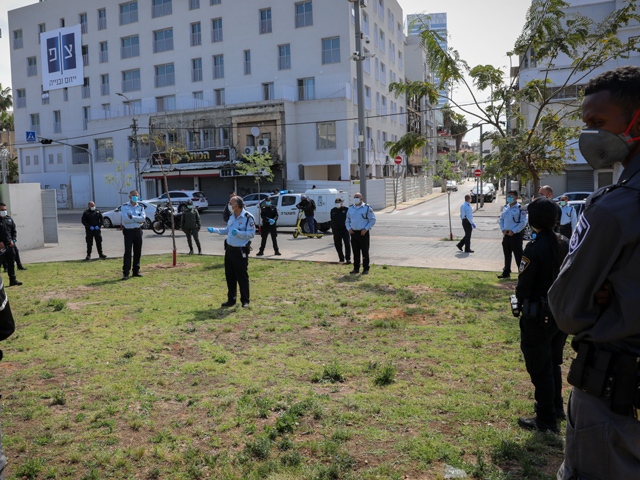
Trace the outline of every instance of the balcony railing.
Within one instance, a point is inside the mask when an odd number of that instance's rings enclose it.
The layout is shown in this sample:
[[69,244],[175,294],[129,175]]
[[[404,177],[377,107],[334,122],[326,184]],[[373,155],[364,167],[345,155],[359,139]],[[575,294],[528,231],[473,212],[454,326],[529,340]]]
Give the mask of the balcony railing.
[[27,76],[36,76],[37,74],[37,65],[29,65],[27,68]]
[[83,130],[87,130],[88,128],[88,123],[89,119],[85,118],[83,120]]
[[40,135],[40,125],[32,125],[34,124],[30,125],[30,131],[36,132],[35,133],[36,135]]
[[200,8],[200,0],[189,0],[189,9],[191,10]]
[[77,153],[73,153],[72,158],[72,164],[76,165],[79,164],[88,164],[89,162],[89,154],[85,152],[81,152]]
[[19,49],[23,48],[23,38],[21,37],[19,38],[14,38],[14,43],[13,41],[14,49]]
[[151,149],[150,145],[138,145],[138,157],[136,151],[136,147],[129,147],[129,159],[134,160],[137,158],[143,159],[149,157],[151,153]]
[[107,19],[105,18],[98,18],[98,30],[103,30],[107,28]]
[[152,14],[153,18],[169,15],[172,13],[172,4],[170,3],[164,3],[162,4],[153,6]]
[[101,87],[101,96],[104,96],[109,95],[110,91],[108,82],[107,84],[101,84],[100,89]]
[[81,25],[81,33],[83,34],[87,34],[88,32],[88,26],[87,22],[82,22]]
[[83,99],[90,98],[90,86],[86,85],[88,86],[82,86],[81,89],[81,95]]
[[61,133],[62,129],[62,127],[61,122],[54,122],[53,125],[53,129],[54,133]]
[[201,32],[196,32],[198,33],[192,32],[191,35],[191,46],[194,46],[201,45]]
[[162,52],[167,51],[173,50],[173,38],[166,38],[168,39],[157,40],[153,42],[153,49],[154,53]]
[[169,73],[171,74],[157,75],[155,77],[155,87],[157,88],[167,86],[175,85],[175,74],[173,73]]
[[99,52],[99,61],[100,63],[104,63],[108,62],[108,50],[104,50]]
[[194,69],[196,70],[192,70],[192,82],[196,82],[201,81],[203,80],[202,71],[202,69]]
[[43,93],[41,97],[42,105],[49,105],[50,101],[50,98],[48,93],[44,94]]
[[105,162],[109,159],[114,157],[114,152],[112,148],[104,148],[100,149],[100,148],[95,150],[94,159],[97,162]]
[[83,66],[88,66],[89,64],[89,56],[88,54],[84,54],[83,56],[82,54],[83,60]]
[[140,78],[136,78],[128,80],[123,80],[122,83],[122,88],[123,92],[137,91],[141,89],[141,82]]
[[124,47],[121,47],[121,59],[131,58],[132,57],[136,57],[140,55],[140,49],[139,44],[135,44],[137,45],[132,45]]
[[211,41],[212,43],[219,42],[223,41],[223,33],[222,29],[218,28],[216,28],[211,30]]
[[17,97],[16,108],[26,108],[26,97],[19,97],[18,99]]

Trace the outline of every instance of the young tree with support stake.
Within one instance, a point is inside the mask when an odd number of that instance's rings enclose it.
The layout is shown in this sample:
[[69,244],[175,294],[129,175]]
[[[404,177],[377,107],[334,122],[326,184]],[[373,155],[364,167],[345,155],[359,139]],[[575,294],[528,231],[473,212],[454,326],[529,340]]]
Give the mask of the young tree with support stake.
[[159,167],[163,176],[163,184],[167,195],[167,199],[171,216],[171,230],[173,250],[173,266],[176,266],[177,249],[175,235],[175,216],[168,185],[168,175],[174,168],[175,164],[184,159],[188,159],[187,151],[183,145],[175,142],[168,141],[164,134],[158,134],[150,133],[145,139],[152,143],[155,147],[152,157],[152,162]]
[[[495,176],[521,176],[534,182],[534,191],[538,190],[542,174],[559,174],[575,156],[572,146],[579,134],[579,127],[570,124],[579,119],[580,101],[558,102],[563,92],[570,88],[576,89],[598,69],[611,60],[625,58],[640,45],[640,39],[632,38],[624,43],[616,36],[620,30],[631,23],[640,21],[636,0],[626,0],[621,6],[599,23],[578,13],[568,15],[566,10],[570,5],[562,0],[532,0],[522,32],[510,55],[519,55],[521,59],[519,67],[534,53],[536,61],[545,68],[543,77],[519,84],[517,79],[505,83],[505,72],[491,65],[479,65],[472,67],[452,48],[444,49],[440,44],[442,39],[435,31],[422,30],[422,46],[426,52],[428,66],[441,81],[435,88],[436,92],[446,86],[465,89],[472,98],[472,108],[460,104],[451,98],[447,100],[454,109],[478,120],[473,122],[487,124],[494,129],[484,137],[491,140],[495,150],[486,157],[487,172]],[[423,82],[392,83],[389,89],[397,94],[430,93]],[[549,73],[561,67],[568,67],[563,80],[554,86]],[[473,88],[488,96],[486,100],[478,97]],[[522,112],[526,107],[530,112],[527,120]],[[503,124],[506,118],[508,127]]]
[[[268,153],[261,154],[259,153],[255,153],[250,155],[244,155],[244,161],[233,166],[241,175],[253,176],[255,181],[258,185],[258,196],[260,199],[260,185],[262,180],[265,179],[270,182],[274,179],[274,174],[272,168],[273,163],[271,155]],[[260,215],[258,215],[258,226],[260,226]]]
[[105,184],[116,184],[120,198],[120,205],[124,204],[122,198],[124,188],[128,187],[132,185],[131,181],[133,177],[132,175],[126,172],[127,168],[129,164],[126,161],[122,163],[112,158],[108,158],[106,162],[110,165],[116,164],[114,170],[115,174],[105,174]]

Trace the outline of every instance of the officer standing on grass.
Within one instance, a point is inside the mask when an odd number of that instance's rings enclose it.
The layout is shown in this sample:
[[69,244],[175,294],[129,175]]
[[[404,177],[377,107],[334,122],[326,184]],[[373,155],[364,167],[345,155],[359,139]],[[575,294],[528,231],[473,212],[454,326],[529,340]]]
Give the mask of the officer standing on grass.
[[7,208],[4,203],[0,203],[0,253],[3,254],[10,281],[9,286],[19,286],[23,284],[17,280],[15,272],[14,257],[13,248],[17,239],[17,232],[15,223],[12,218],[8,215]]
[[599,190],[587,198],[586,207],[571,239],[569,251],[558,277],[549,292],[550,306],[560,329],[573,336],[572,346],[577,353],[569,371],[568,381],[573,387],[569,401],[564,462],[557,474],[558,480],[581,479],[638,479],[640,468],[640,383],[638,358],[640,354],[640,198],[640,66],[624,66],[601,74],[589,80],[585,88],[582,115],[586,127],[579,139],[580,152],[594,170],[609,168],[620,162],[624,168],[616,184]]
[[376,219],[373,210],[369,205],[365,204],[361,192],[354,194],[354,205],[350,206],[347,213],[346,226],[351,236],[351,244],[353,252],[354,262],[354,267],[350,274],[358,274],[360,269],[360,258],[362,253],[362,264],[363,268],[362,275],[366,275],[369,273],[370,261],[369,255],[370,241],[370,230],[375,225]]
[[465,201],[462,205],[460,209],[460,216],[462,220],[462,224],[465,234],[463,238],[457,245],[458,250],[462,251],[464,246],[464,251],[467,253],[474,253],[470,246],[470,242],[472,231],[476,227],[473,221],[473,214],[471,204],[470,206],[471,196],[469,195],[465,195]]
[[[335,202],[335,207],[331,209],[330,213],[331,225],[334,241],[335,248],[338,254],[340,263],[351,264],[351,253],[349,232],[346,226],[346,221],[348,208],[343,205],[343,198],[336,198]],[[343,243],[344,245],[344,254],[343,251]]]
[[201,227],[201,220],[196,207],[194,209],[193,202],[190,198],[187,202],[187,209],[182,213],[181,222],[182,229],[186,236],[189,248],[189,255],[194,254],[192,239],[192,235],[198,249],[198,255],[202,254],[201,246],[199,238],[199,231]]
[[517,265],[520,265],[522,254],[522,245],[523,239],[522,232],[526,225],[527,221],[527,216],[526,212],[522,210],[518,203],[518,193],[512,189],[507,195],[507,200],[508,204],[503,209],[499,222],[503,236],[502,245],[505,260],[503,272],[497,277],[501,279],[510,277],[511,269],[511,261],[512,253]]
[[564,347],[567,335],[559,329],[548,306],[547,292],[557,276],[568,249],[568,241],[553,231],[557,216],[556,204],[550,199],[541,196],[529,204],[528,209],[529,224],[536,233],[535,239],[527,244],[521,259],[516,295],[522,312],[520,320],[521,347],[527,370],[535,389],[535,417],[520,417],[517,424],[528,430],[559,432],[557,420],[565,418],[562,394],[562,378],[561,367]]
[[[142,277],[140,270],[140,263],[143,239],[142,230],[142,226],[145,222],[146,218],[145,210],[142,204],[138,203],[138,191],[134,190],[130,192],[130,201],[121,207],[121,215],[124,239],[124,248],[123,273],[121,280],[125,281],[129,279],[129,273],[132,267],[133,273],[132,277]],[[132,248],[133,250],[133,267],[132,264]]]
[[94,239],[100,259],[107,259],[106,255],[103,254],[102,243],[101,228],[103,224],[103,216],[101,212],[97,210],[94,202],[90,201],[87,208],[83,213],[81,220],[85,228],[85,238],[87,246],[87,254],[85,260],[90,261]]
[[243,308],[249,308],[250,296],[248,269],[248,261],[251,240],[255,235],[255,221],[252,215],[244,209],[244,203],[242,197],[234,196],[229,203],[233,211],[226,228],[222,229],[208,227],[209,232],[228,236],[225,242],[225,274],[228,290],[228,300],[220,307],[230,307],[235,305],[237,297],[237,287],[240,287],[241,303]]
[[[4,340],[13,334],[15,330],[15,325],[9,302],[1,278],[0,280],[0,341]],[[0,480],[5,480],[4,472],[6,464],[6,458],[3,451],[2,444],[2,435],[0,430]],[[2,352],[0,349],[0,361],[2,358]]]
[[267,240],[270,234],[275,254],[275,255],[280,256],[281,254],[278,247],[277,240],[277,223],[279,216],[277,209],[272,203],[272,199],[268,198],[264,203],[261,209],[261,217],[262,221],[261,234],[261,245],[257,256],[263,256]]

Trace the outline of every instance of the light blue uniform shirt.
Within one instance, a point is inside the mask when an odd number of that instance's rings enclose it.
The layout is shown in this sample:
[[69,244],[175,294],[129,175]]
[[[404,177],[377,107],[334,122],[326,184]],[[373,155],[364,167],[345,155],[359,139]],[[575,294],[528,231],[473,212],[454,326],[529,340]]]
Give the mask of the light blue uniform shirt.
[[521,211],[518,203],[516,202],[513,206],[507,205],[504,207],[499,222],[501,231],[510,230],[514,233],[519,233],[525,228],[527,221],[527,215],[525,211]]
[[360,206],[352,205],[349,208],[347,212],[346,225],[347,230],[361,231],[362,229],[366,229],[368,231],[375,225],[376,221],[375,215],[372,208],[368,205],[362,202]]
[[[237,218],[232,212],[226,228],[222,229],[214,228],[213,231],[222,235],[227,235],[227,244],[234,247],[241,247],[246,245],[255,235],[255,222],[252,216],[244,209]],[[234,229],[238,231],[237,235],[233,235],[232,232]]]
[[567,205],[563,207],[560,207],[562,212],[560,224],[565,225],[571,222],[571,227],[572,231],[576,229],[577,223],[577,215],[575,209],[571,206]]
[[[125,204],[121,208],[121,220],[122,224],[125,229],[130,229],[139,228],[145,223],[146,217],[145,209],[142,204],[138,203],[133,207],[130,202]],[[129,214],[130,214],[132,218],[129,218]]]
[[465,201],[460,208],[460,216],[462,221],[466,218],[469,222],[473,224],[473,218],[472,209],[471,205],[467,202]]

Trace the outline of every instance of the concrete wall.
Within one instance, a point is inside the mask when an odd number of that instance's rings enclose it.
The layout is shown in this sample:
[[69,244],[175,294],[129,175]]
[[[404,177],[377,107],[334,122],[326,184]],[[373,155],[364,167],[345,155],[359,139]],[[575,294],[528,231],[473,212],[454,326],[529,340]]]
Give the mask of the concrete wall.
[[0,201],[6,204],[10,216],[12,217],[16,224],[19,248],[24,250],[42,247],[44,246],[44,234],[42,218],[42,209],[41,190],[39,184],[32,184],[23,183],[19,184],[12,184],[0,185]]

